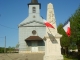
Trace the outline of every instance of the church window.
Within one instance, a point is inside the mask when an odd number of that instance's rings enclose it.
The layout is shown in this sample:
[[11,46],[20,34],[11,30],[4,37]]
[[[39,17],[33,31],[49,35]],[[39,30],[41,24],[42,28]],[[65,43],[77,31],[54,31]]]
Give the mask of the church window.
[[32,17],[35,18],[35,16]]
[[33,13],[36,13],[36,8],[34,6],[32,9]]
[[32,34],[35,35],[36,33],[35,29],[34,31],[33,29]]

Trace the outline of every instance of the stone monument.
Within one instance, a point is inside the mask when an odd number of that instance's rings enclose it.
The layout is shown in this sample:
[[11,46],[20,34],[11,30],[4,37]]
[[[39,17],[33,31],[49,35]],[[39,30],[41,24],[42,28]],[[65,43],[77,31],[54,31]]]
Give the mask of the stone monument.
[[46,35],[44,36],[45,42],[45,54],[43,60],[63,60],[63,56],[61,54],[61,49],[60,42],[60,38],[63,36],[61,35],[57,32],[56,19],[55,21],[54,9],[52,3],[49,3],[47,7],[47,21],[51,23],[54,27],[55,28],[50,28],[46,27]]

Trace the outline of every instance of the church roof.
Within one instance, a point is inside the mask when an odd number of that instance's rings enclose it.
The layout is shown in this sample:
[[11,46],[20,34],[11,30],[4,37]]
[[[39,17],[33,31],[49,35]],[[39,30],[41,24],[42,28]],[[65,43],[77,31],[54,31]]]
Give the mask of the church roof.
[[38,3],[38,1],[36,0],[31,0],[31,3]]
[[31,0],[31,3],[28,4],[28,6],[31,5],[39,5],[41,10],[41,4],[37,2],[39,1],[37,0]]
[[35,21],[35,20],[27,22],[29,21],[27,20],[22,22],[21,22],[18,27],[23,26],[34,26],[32,25],[39,26],[45,26],[43,22],[44,21]]
[[31,36],[27,38],[26,37],[25,41],[30,40],[44,40],[38,36]]

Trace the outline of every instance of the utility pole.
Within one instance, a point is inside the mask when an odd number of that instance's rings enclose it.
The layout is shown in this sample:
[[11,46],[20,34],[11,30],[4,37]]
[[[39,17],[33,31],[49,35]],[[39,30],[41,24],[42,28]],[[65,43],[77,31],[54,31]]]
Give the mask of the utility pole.
[[6,53],[6,35],[5,37],[5,44],[4,49],[4,53]]

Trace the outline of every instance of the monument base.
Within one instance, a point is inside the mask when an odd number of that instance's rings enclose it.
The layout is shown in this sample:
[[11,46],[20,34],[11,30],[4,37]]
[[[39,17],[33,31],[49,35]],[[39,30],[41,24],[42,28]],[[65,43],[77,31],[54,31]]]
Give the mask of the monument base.
[[54,55],[49,56],[51,55],[47,56],[44,56],[44,59],[42,60],[64,60],[62,55],[56,55],[58,56]]

